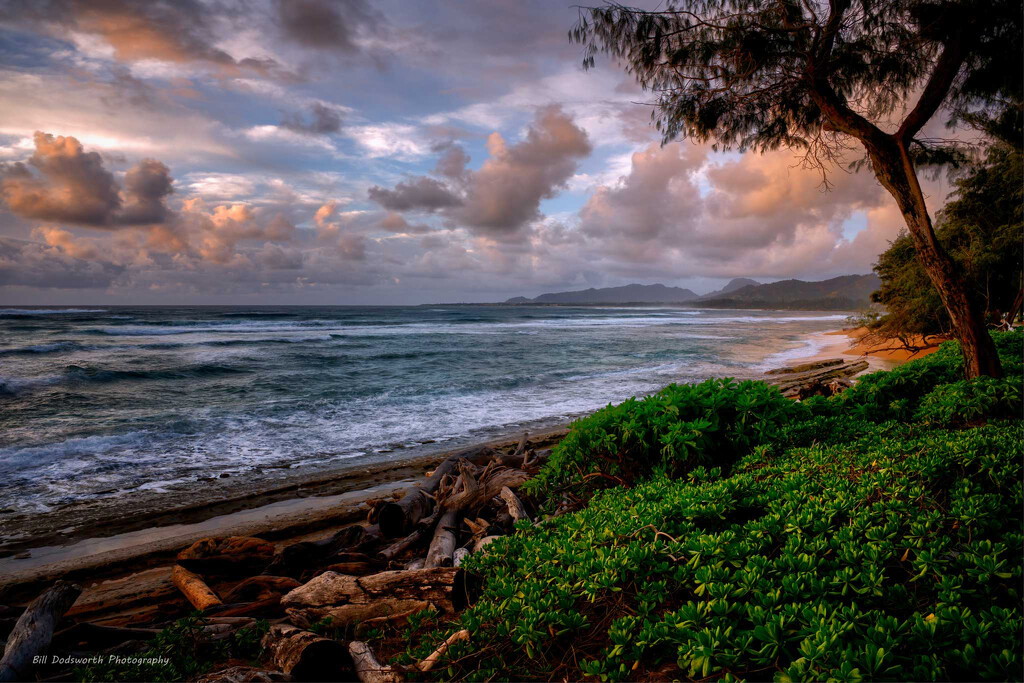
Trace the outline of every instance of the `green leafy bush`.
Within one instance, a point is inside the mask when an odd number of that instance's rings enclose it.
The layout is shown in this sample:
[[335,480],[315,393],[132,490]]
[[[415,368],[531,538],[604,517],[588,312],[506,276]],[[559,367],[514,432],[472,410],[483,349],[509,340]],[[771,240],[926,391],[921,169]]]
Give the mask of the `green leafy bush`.
[[1018,376],[1001,378],[981,377],[940,386],[925,396],[915,414],[916,419],[932,423],[952,426],[968,424],[996,418],[1009,418],[1020,417],[1022,409],[1021,394],[1022,377]]
[[433,675],[446,680],[530,679],[661,680],[716,677],[762,680],[994,680],[1019,678],[1022,665],[1021,557],[1024,552],[1024,430],[1019,422],[997,422],[964,431],[892,423],[868,426],[851,442],[789,448],[774,455],[767,446],[736,463],[732,476],[694,483],[657,476],[632,488],[600,491],[585,509],[493,543],[485,555],[472,555],[467,567],[485,577],[484,596],[445,631],[432,631],[418,649],[425,650],[456,628],[467,628],[474,636]]
[[539,476],[527,484],[527,491],[537,494],[586,482],[593,488],[643,479],[657,472],[673,478],[682,476],[697,466],[727,466],[757,445],[776,438],[783,423],[799,409],[776,390],[761,382],[712,379],[696,385],[671,385],[659,392],[641,399],[634,398],[617,405],[611,405],[573,423],[568,434],[555,449]]

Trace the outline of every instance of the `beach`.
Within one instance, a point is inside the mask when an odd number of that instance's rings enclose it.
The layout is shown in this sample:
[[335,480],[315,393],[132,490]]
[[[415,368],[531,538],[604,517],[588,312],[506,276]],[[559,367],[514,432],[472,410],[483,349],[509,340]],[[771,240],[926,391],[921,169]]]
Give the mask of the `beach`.
[[[73,521],[65,515],[23,515],[17,537],[5,537],[5,557],[0,557],[1,588],[9,601],[30,597],[37,588],[63,575],[86,583],[86,591],[76,608],[81,614],[109,611],[111,617],[157,595],[174,596],[167,579],[175,552],[203,537],[236,535],[257,536],[281,545],[324,536],[366,517],[369,499],[390,497],[422,479],[423,474],[454,451],[483,443],[499,449],[513,446],[523,431],[529,431],[535,448],[550,448],[564,433],[568,422],[524,430],[518,424],[497,438],[458,442],[457,447],[436,446],[424,453],[411,450],[407,457],[355,463],[328,471],[265,467],[254,477],[211,477],[198,487],[166,491],[138,491],[120,497],[130,502],[137,514],[117,516],[107,497],[73,506]],[[823,330],[791,338],[778,351],[749,364],[746,375],[752,377],[771,367],[836,357],[860,355],[858,330]],[[901,357],[867,356],[871,369],[885,369],[903,361]],[[814,353],[801,355],[809,347]]]

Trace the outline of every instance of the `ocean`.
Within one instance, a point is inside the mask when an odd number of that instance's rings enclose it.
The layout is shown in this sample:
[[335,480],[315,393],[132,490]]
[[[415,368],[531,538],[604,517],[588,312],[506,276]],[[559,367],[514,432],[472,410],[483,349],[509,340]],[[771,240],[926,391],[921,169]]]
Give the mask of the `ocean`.
[[695,382],[711,376],[749,377],[816,350],[807,335],[841,327],[847,314],[828,312],[725,311],[669,308],[450,306],[385,307],[96,307],[0,309],[0,515],[45,513],[88,499],[120,496],[128,492],[180,490],[220,476],[241,477],[270,468],[325,470],[403,458],[562,423],[610,403],[650,392],[674,382]]

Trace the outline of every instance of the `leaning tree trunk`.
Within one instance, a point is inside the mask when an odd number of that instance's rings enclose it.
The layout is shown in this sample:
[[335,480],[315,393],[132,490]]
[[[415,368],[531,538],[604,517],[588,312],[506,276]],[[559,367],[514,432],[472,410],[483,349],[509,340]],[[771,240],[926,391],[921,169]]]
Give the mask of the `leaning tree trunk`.
[[909,230],[919,261],[936,289],[950,317],[955,337],[960,342],[966,378],[971,378],[983,375],[1001,377],[1003,373],[997,351],[987,328],[983,313],[968,295],[964,281],[957,274],[952,260],[937,240],[913,163],[905,146],[891,140],[883,147],[868,146],[876,177],[895,199]]

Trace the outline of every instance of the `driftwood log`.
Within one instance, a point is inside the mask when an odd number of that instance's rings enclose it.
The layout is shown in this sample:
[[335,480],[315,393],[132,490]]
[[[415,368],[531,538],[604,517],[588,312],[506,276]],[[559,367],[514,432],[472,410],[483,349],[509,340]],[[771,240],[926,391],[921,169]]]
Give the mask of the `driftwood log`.
[[531,522],[530,517],[525,508],[520,500],[512,490],[506,486],[501,489],[499,495],[502,500],[506,503],[508,511],[512,518],[513,522],[518,522],[523,520]]
[[278,624],[271,627],[263,639],[262,643],[269,660],[274,667],[290,675],[296,681],[315,681],[340,680],[342,669],[341,663],[345,661],[346,649],[342,643],[287,624]]
[[843,359],[827,359],[773,370],[766,372],[763,380],[770,385],[776,386],[783,395],[792,398],[808,397],[815,392],[830,393],[828,386],[832,380],[851,377],[867,369],[870,365],[864,360],[847,362]]
[[493,535],[492,536],[488,536],[481,539],[475,543],[473,549],[473,553],[479,552],[485,548],[491,543],[502,536]]
[[80,650],[85,649],[104,650],[132,640],[146,641],[151,639],[159,633],[159,629],[109,626],[85,622],[80,622],[63,629],[55,633],[52,639],[53,646],[65,650]]
[[409,534],[416,523],[431,513],[435,505],[435,494],[445,476],[456,472],[461,459],[482,467],[496,455],[494,450],[486,446],[471,449],[454,454],[445,459],[423,483],[408,490],[402,498],[393,502],[386,503],[380,508],[378,522],[381,533],[386,537],[393,538]]
[[529,475],[521,470],[497,467],[493,469],[489,468],[479,480],[470,467],[460,463],[460,478],[462,482],[462,487],[443,500],[440,505],[442,511],[457,510],[468,516],[485,505],[505,487],[516,488],[528,479]]
[[362,683],[400,683],[404,680],[402,675],[391,667],[380,664],[374,656],[372,651],[366,643],[361,641],[351,641],[349,645],[349,651],[357,676]]
[[463,570],[452,567],[430,569],[390,571],[362,577],[344,575],[328,572],[320,575],[284,596],[282,602],[294,624],[306,625],[330,616],[333,624],[338,626],[432,607],[441,612],[453,612],[461,609],[470,603],[469,590]]
[[453,565],[453,555],[457,542],[457,536],[459,517],[459,510],[447,510],[441,517],[436,527],[424,565],[425,568],[447,567]]
[[221,600],[207,584],[202,577],[180,565],[175,565],[172,571],[172,582],[195,608],[199,610],[205,610],[222,604]]
[[454,551],[453,556],[453,567],[460,567],[464,561],[471,553],[470,549],[464,548],[459,548]]
[[240,603],[266,599],[275,596],[280,596],[301,585],[298,581],[290,577],[259,575],[244,580],[229,591],[224,598],[225,603]]
[[178,564],[191,571],[202,574],[247,575],[259,572],[273,560],[275,550],[273,545],[259,538],[240,536],[207,538],[199,540],[178,554],[177,559]]
[[267,574],[298,578],[314,565],[333,563],[330,558],[342,551],[357,547],[365,540],[367,535],[366,528],[360,525],[353,525],[340,530],[328,538],[314,541],[304,541],[288,545],[279,551],[263,572]]
[[3,656],[0,660],[0,681],[27,680],[32,669],[34,657],[46,651],[50,644],[58,621],[71,607],[81,593],[81,589],[78,585],[60,580],[45,591],[32,602],[21,615],[7,640]]

